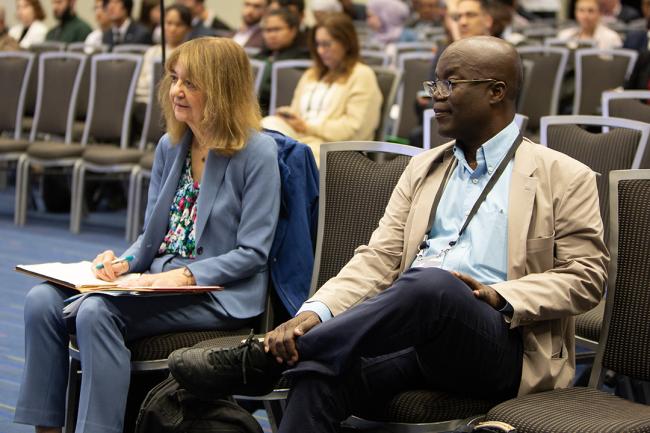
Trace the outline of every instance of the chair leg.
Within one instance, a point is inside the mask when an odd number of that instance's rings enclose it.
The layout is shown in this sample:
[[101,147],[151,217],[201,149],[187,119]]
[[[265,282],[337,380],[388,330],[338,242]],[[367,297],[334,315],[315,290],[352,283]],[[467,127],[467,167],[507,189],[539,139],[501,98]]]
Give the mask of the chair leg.
[[69,367],[66,409],[66,415],[64,433],[74,433],[76,425],[77,414],[79,402],[80,388],[80,371],[81,365],[79,360],[70,357],[70,363]]
[[82,160],[79,160],[74,163],[72,175],[70,217],[70,230],[72,233],[79,234],[83,211],[83,196],[84,192],[85,170]]
[[16,175],[15,207],[14,216],[14,221],[15,225],[21,226],[25,225],[26,219],[28,195],[29,193],[29,179],[30,163],[27,155],[22,155],[18,161]]
[[265,400],[263,404],[268,416],[270,425],[273,433],[277,432],[286,404],[286,400]]

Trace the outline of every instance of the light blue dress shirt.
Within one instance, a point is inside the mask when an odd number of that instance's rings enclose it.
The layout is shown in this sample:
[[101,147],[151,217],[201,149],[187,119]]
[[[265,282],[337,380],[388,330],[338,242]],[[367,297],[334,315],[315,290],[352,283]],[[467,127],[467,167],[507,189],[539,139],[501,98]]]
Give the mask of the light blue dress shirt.
[[[423,251],[424,256],[437,255],[444,249],[450,248],[445,254],[440,267],[446,270],[464,273],[487,285],[505,281],[507,276],[508,240],[508,209],[510,184],[514,160],[510,162],[459,239],[458,234],[474,204],[519,134],[519,129],[514,121],[479,148],[476,155],[477,166],[475,170],[469,166],[461,149],[454,145],[453,151],[457,166],[451,173],[439,203],[427,244],[428,248]],[[312,311],[318,314],[322,322],[330,319],[332,315],[328,307],[320,301],[313,301],[304,303],[296,315],[304,311]],[[451,241],[458,241],[452,248],[448,247]]]

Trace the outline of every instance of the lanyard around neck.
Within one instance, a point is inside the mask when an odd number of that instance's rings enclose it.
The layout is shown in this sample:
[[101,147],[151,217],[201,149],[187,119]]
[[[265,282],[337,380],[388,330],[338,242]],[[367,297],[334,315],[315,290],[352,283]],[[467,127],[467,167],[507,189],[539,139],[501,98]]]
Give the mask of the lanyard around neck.
[[[456,240],[450,241],[449,246],[452,247],[456,244],[464,232],[482,204],[486,200],[487,196],[499,179],[514,156],[523,139],[521,132],[520,132],[510,147],[508,151],[499,165],[492,175],[470,211],[458,233]],[[418,249],[423,250],[428,247],[427,240],[433,225],[436,213],[438,207],[443,193],[452,171],[456,165],[453,161],[447,168],[442,183],[435,196],[431,211],[428,226],[423,241]]]

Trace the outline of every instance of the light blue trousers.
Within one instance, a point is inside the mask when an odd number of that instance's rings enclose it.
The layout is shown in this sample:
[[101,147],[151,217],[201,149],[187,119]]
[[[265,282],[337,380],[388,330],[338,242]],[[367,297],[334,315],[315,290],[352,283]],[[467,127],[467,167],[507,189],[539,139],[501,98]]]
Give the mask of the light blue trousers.
[[[230,317],[218,302],[209,294],[146,297],[114,297],[103,295],[93,295],[86,298],[81,305],[76,316],[77,341],[81,356],[82,376],[76,433],[122,433],[130,378],[130,352],[124,342],[152,335],[185,330],[214,329],[239,329],[249,321]],[[14,420],[18,423],[54,427],[64,426],[69,359],[68,345],[69,337],[62,315],[63,301],[77,292],[51,284],[45,283],[31,289],[27,296],[24,309],[25,331],[25,366]]]

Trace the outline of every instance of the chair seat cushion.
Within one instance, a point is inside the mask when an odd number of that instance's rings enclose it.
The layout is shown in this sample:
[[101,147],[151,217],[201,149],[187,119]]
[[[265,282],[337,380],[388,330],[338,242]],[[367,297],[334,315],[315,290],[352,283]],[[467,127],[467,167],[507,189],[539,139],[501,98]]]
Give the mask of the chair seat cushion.
[[601,329],[604,315],[605,302],[603,299],[596,307],[589,311],[580,315],[576,316],[576,329],[575,334],[581,337],[592,341],[599,342]]
[[27,153],[30,157],[42,159],[53,159],[72,158],[81,157],[83,150],[83,146],[76,144],[69,144],[50,142],[36,142],[28,146]]
[[484,414],[498,402],[454,396],[447,393],[428,390],[414,390],[400,393],[394,397],[385,408],[372,414],[359,414],[373,420],[400,423],[428,423],[462,419]]
[[122,149],[116,146],[108,145],[89,145],[83,153],[83,159],[85,161],[100,165],[129,164],[137,164],[142,156],[142,152],[136,149]]
[[8,138],[0,138],[0,153],[24,152],[28,148],[30,144],[28,140],[16,140]]
[[592,388],[575,387],[528,395],[504,402],[491,409],[487,415],[487,419],[503,421],[515,427],[519,433],[606,433],[610,432],[643,433],[650,432],[650,406],[634,403],[613,395],[602,392]]
[[147,170],[151,170],[153,166],[154,160],[155,155],[154,152],[145,152],[145,153],[142,157],[139,162],[139,164],[142,168]]

